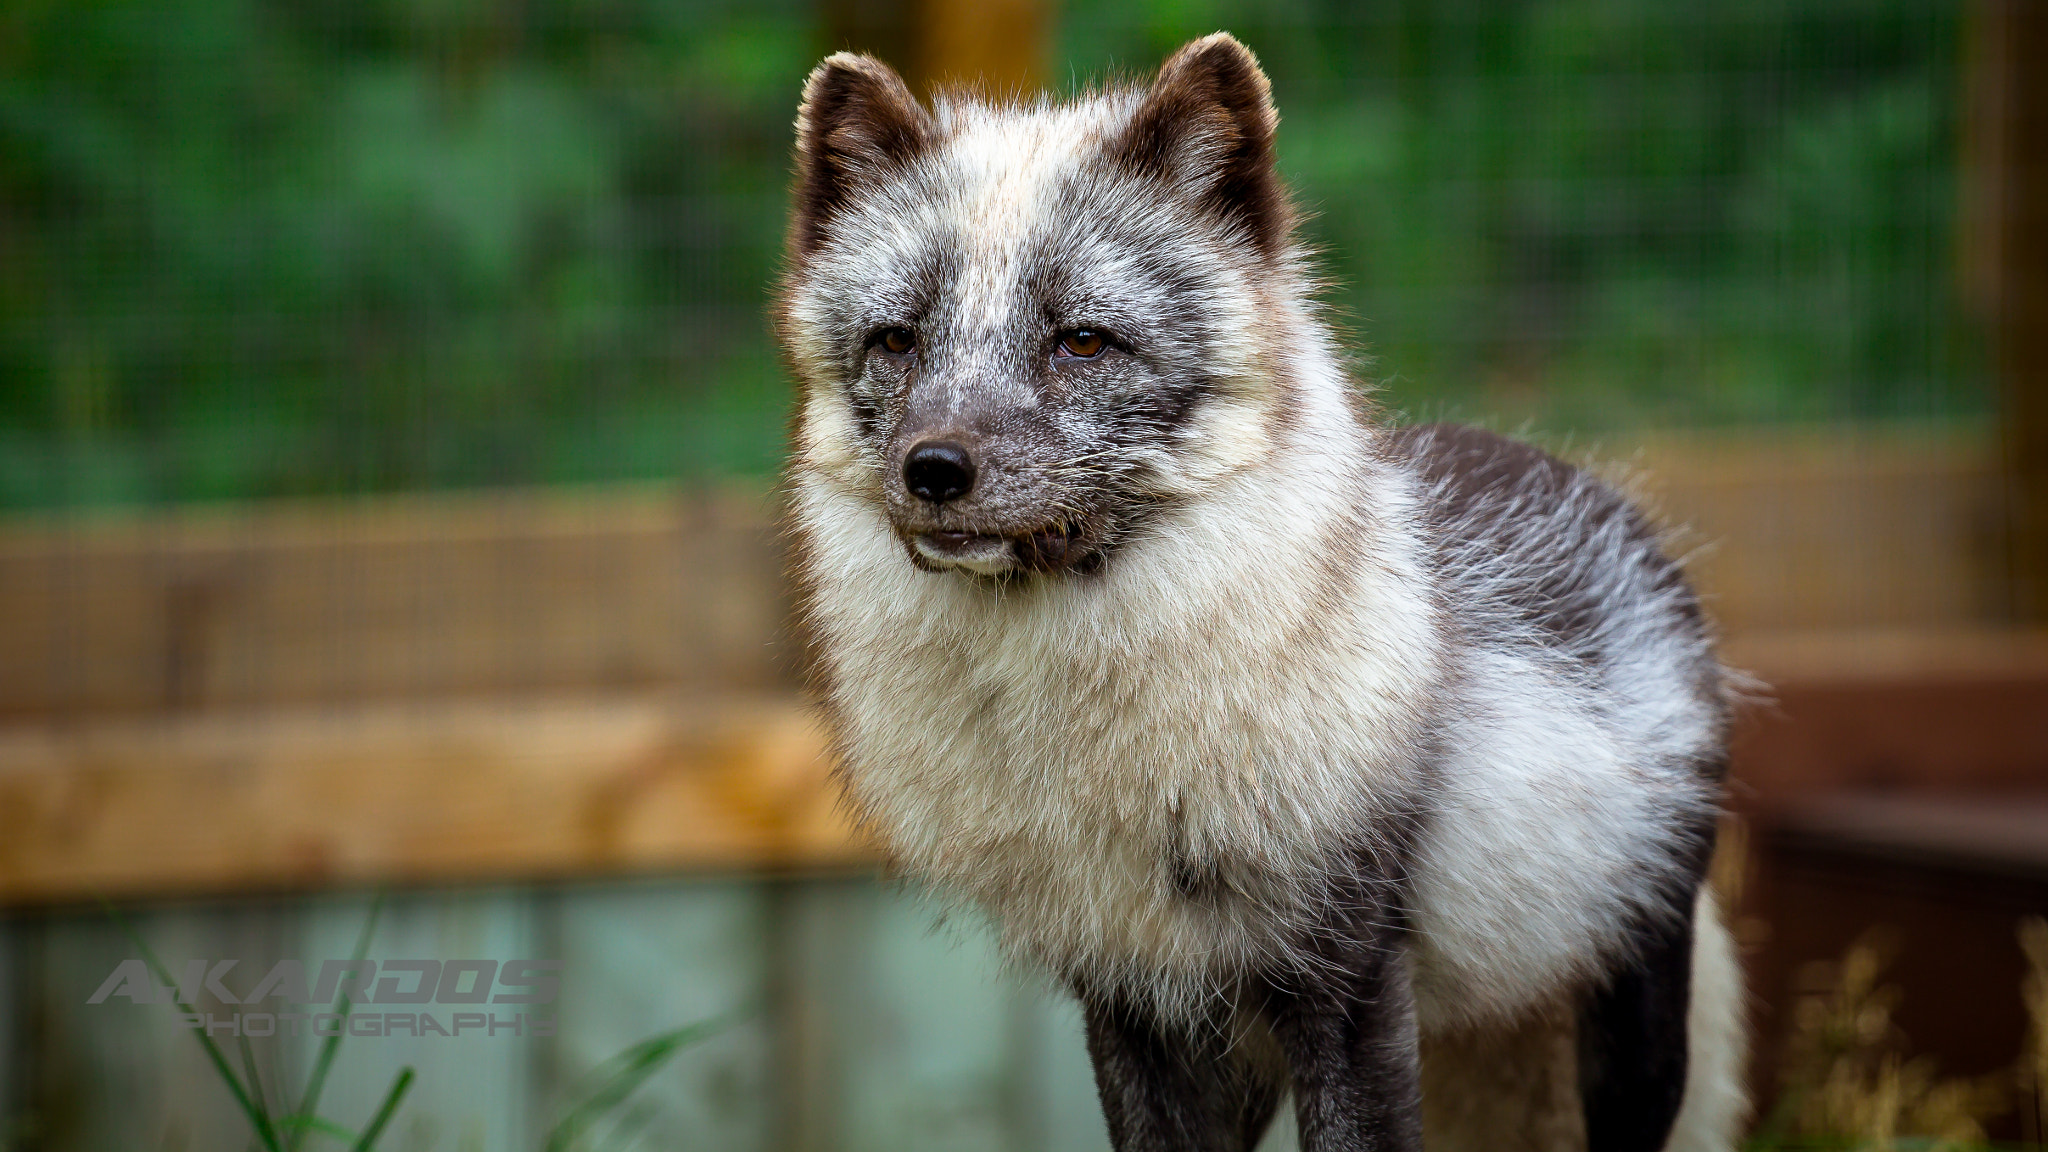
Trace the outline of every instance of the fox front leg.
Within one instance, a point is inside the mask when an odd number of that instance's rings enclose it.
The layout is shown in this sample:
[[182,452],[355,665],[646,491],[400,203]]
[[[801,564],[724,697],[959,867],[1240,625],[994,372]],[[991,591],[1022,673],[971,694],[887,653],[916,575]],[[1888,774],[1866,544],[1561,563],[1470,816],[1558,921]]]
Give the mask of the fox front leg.
[[1388,929],[1363,939],[1328,943],[1314,966],[1302,965],[1274,987],[1267,1004],[1267,1017],[1290,1067],[1303,1152],[1418,1152],[1422,1149],[1419,1041],[1405,933]]
[[1230,1044],[1228,1027],[1221,1022],[1205,1022],[1191,1027],[1160,1024],[1150,1013],[1119,998],[1082,993],[1089,1052],[1112,1145],[1119,1152],[1252,1152],[1278,1107],[1282,1087],[1276,1076],[1246,1056],[1241,1046]]

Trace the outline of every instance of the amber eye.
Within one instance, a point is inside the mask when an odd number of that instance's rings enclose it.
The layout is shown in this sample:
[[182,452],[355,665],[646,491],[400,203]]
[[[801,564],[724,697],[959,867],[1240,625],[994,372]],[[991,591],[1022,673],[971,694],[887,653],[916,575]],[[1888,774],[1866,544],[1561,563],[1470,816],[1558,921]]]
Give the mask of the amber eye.
[[1101,333],[1092,330],[1082,329],[1067,333],[1060,342],[1059,351],[1068,356],[1079,358],[1091,358],[1100,354],[1107,344]]
[[882,331],[879,341],[880,345],[889,353],[900,356],[908,353],[915,347],[915,335],[910,329],[902,327],[893,327]]

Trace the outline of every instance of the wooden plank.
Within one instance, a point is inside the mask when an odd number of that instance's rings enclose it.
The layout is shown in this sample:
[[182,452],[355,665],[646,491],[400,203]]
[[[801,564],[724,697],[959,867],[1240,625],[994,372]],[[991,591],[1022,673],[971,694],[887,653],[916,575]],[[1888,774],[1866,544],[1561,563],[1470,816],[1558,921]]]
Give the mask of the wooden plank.
[[2048,652],[2048,633],[1955,632],[1821,635],[1740,639],[1725,646],[1723,660],[1753,671],[1769,684],[1768,698],[1743,709],[1733,748],[1733,802],[1746,810],[1764,810],[1846,789],[1908,788],[1985,791],[2048,787]]
[[[821,736],[792,696],[681,698],[662,695],[534,698],[106,720],[0,728],[0,902],[27,903],[127,894],[184,894],[360,883],[564,876],[688,869],[859,867],[873,859],[836,813]],[[1752,809],[1855,786],[1988,788],[2048,782],[2048,635],[1877,636],[1731,643],[1725,657],[1775,680],[1776,703],[1750,709],[1735,748],[1736,802]]]
[[783,1129],[775,1146],[794,1152],[877,1152],[884,1149],[986,1149],[1013,1152],[1080,1152],[1108,1147],[1078,1012],[1064,995],[1050,992],[1041,974],[1007,970],[985,922],[971,914],[949,916],[935,932],[939,908],[913,891],[881,889],[868,882],[788,885],[776,910],[775,948],[781,965],[774,1002],[785,1045],[780,1062]]
[[1804,852],[1885,863],[1933,875],[1960,874],[1972,877],[1980,885],[2004,881],[2024,887],[2048,910],[2048,780],[2042,788],[1994,796],[1915,793],[1843,793],[1782,808],[1771,817],[1768,827],[1777,844]]
[[[788,688],[792,658],[780,551],[768,504],[760,495],[633,489],[577,494],[520,493],[190,511],[137,519],[0,525],[0,720],[516,692],[667,687],[713,690]],[[1996,619],[2003,569],[1995,546],[2000,500],[1996,455],[1984,441],[1788,436],[1771,439],[1659,441],[1637,454],[1641,488],[1697,548],[1691,565],[1725,629],[1950,628]]]
[[2048,680],[2048,629],[1946,628],[1942,629],[1862,629],[1831,631],[1798,631],[1740,634],[1725,640],[1721,647],[1721,661],[1759,676],[1768,685],[1783,687],[1900,683],[1929,680],[1966,681],[1989,679]]
[[[820,745],[788,691],[778,638],[787,609],[768,506],[760,497],[638,490],[561,495],[522,493],[186,512],[164,517],[0,526],[0,902],[78,899],[94,891],[162,893],[698,868],[835,866],[864,858],[832,815]],[[1779,685],[1776,709],[1759,711],[1737,747],[1738,800],[1759,805],[1848,784],[1921,781],[1994,786],[2039,778],[2044,766],[2048,636],[1961,628],[1983,611],[1969,526],[1995,505],[1995,467],[1981,441],[1786,436],[1771,440],[1661,442],[1642,451],[1652,494],[1725,542],[1698,562],[1716,609],[1742,631],[1725,657]],[[1787,623],[1842,617],[1900,621],[1885,631],[1784,633]],[[194,593],[191,572],[233,573]]]
[[1043,83],[1050,29],[1045,0],[926,0],[922,24],[924,72],[934,84],[968,85],[997,98],[1013,98],[1034,93]]
[[[1004,1000],[1028,995],[1023,989],[1001,989],[1001,962],[991,935],[958,927],[933,934],[934,908],[905,901],[885,901],[873,906],[857,949],[832,957],[831,965],[855,977],[834,979],[840,1006],[843,1110],[838,1118],[839,1146],[850,1152],[979,1149],[1002,1152],[1008,1135],[1019,1134],[1026,1117],[1009,1090],[1031,1096],[1030,1069],[1013,1060],[1017,1007]],[[953,1005],[949,1012],[935,1013],[923,1010],[933,1000]]]
[[1713,614],[1727,633],[1888,628],[1957,628],[2005,619],[2005,566],[1999,543],[2004,500],[1995,445],[1986,436],[1792,431],[1775,433],[1750,431],[1739,436],[1657,437],[1626,456],[1633,471],[1625,480],[1670,525]]
[[557,698],[134,720],[0,730],[0,902],[16,903],[112,896],[702,869],[859,867],[871,858],[834,807],[821,735],[793,699],[781,697],[651,698]]
[[583,494],[521,493],[195,510],[148,517],[0,525],[0,719],[90,712],[195,709],[542,689],[671,685],[723,690],[788,686],[781,625],[786,613],[778,541],[767,500],[755,493],[627,489]]
[[1000,97],[1027,95],[1043,85],[1051,28],[1047,0],[824,0],[821,6],[830,48],[866,52],[895,66],[914,91],[927,94],[940,85],[966,85]]
[[2022,621],[2048,622],[2048,78],[2040,64],[2048,54],[2048,11],[2032,0],[1978,0],[1970,9],[1968,113],[1964,120],[1963,281],[1965,296],[1989,328],[2001,384],[2004,477],[2010,498],[2007,528],[2013,613]]
[[[33,1026],[6,1039],[21,1046],[18,1056],[26,1067],[19,1118],[32,1122],[38,1143],[48,1148],[245,1148],[252,1130],[170,1005],[137,1004],[116,996],[96,1005],[86,1002],[119,964],[137,955],[131,943],[109,916],[65,917],[39,926],[25,944],[30,964],[15,992],[37,1017]],[[214,957],[244,950],[246,919],[212,909],[200,912],[133,912],[130,923],[174,969],[189,957]],[[276,1048],[265,1044],[262,1066],[268,1076]],[[197,1010],[221,1010],[217,1002],[201,1002]]]
[[[357,1130],[376,1112],[400,1068],[413,1067],[417,1076],[405,1105],[395,1116],[383,1146],[541,1149],[551,1117],[539,1106],[547,1095],[541,1072],[556,1045],[554,1039],[506,1033],[497,1035],[351,1037],[343,1042],[321,1096],[321,1113]],[[536,927],[538,903],[529,892],[501,889],[415,892],[386,902],[368,958],[507,959],[542,958]],[[368,917],[370,900],[359,896],[311,901],[290,921],[296,930],[273,959],[321,960],[349,956]],[[274,1040],[288,1072],[282,1079],[303,1086],[324,1041],[304,1031]],[[238,955],[201,936],[184,954],[191,956]],[[426,1008],[450,1023],[446,1008],[390,1005],[358,1009],[371,1012]],[[518,1013],[510,1006],[480,1005],[505,1020]],[[246,995],[254,978],[246,975],[228,986]],[[174,1048],[159,1055],[165,1065],[180,1062]],[[282,1000],[241,1009],[284,1008]],[[240,965],[264,972],[263,962]],[[200,1066],[195,1052],[182,1062]],[[234,914],[247,916],[244,904]]]

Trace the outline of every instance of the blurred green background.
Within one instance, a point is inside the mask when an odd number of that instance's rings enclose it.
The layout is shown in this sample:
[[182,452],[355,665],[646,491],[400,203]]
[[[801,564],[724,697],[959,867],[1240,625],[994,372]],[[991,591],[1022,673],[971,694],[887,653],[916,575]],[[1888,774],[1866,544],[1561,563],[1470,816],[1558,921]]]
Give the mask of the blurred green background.
[[[102,0],[11,0],[0,12],[0,508],[47,508],[471,486],[772,474],[788,395],[763,316],[778,262],[790,122],[803,72],[833,41],[819,7],[793,0]],[[1954,299],[1961,11],[1930,0],[1742,0],[1704,7],[1649,0],[1360,0],[1344,4],[1114,0],[1058,13],[1048,57],[1058,84],[1145,71],[1186,37],[1228,27],[1265,59],[1282,111],[1281,161],[1306,205],[1360,369],[1399,411],[1560,433],[1787,423],[1982,421],[1995,402],[1979,340]]]

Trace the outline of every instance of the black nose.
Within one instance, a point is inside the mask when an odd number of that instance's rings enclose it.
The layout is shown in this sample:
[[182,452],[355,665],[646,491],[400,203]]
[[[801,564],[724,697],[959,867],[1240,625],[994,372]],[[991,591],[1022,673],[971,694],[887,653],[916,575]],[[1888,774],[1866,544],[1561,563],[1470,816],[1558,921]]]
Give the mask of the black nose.
[[910,492],[923,499],[936,503],[944,503],[966,494],[973,486],[976,476],[976,468],[966,448],[954,441],[924,441],[914,446],[908,454],[903,467],[904,481]]

